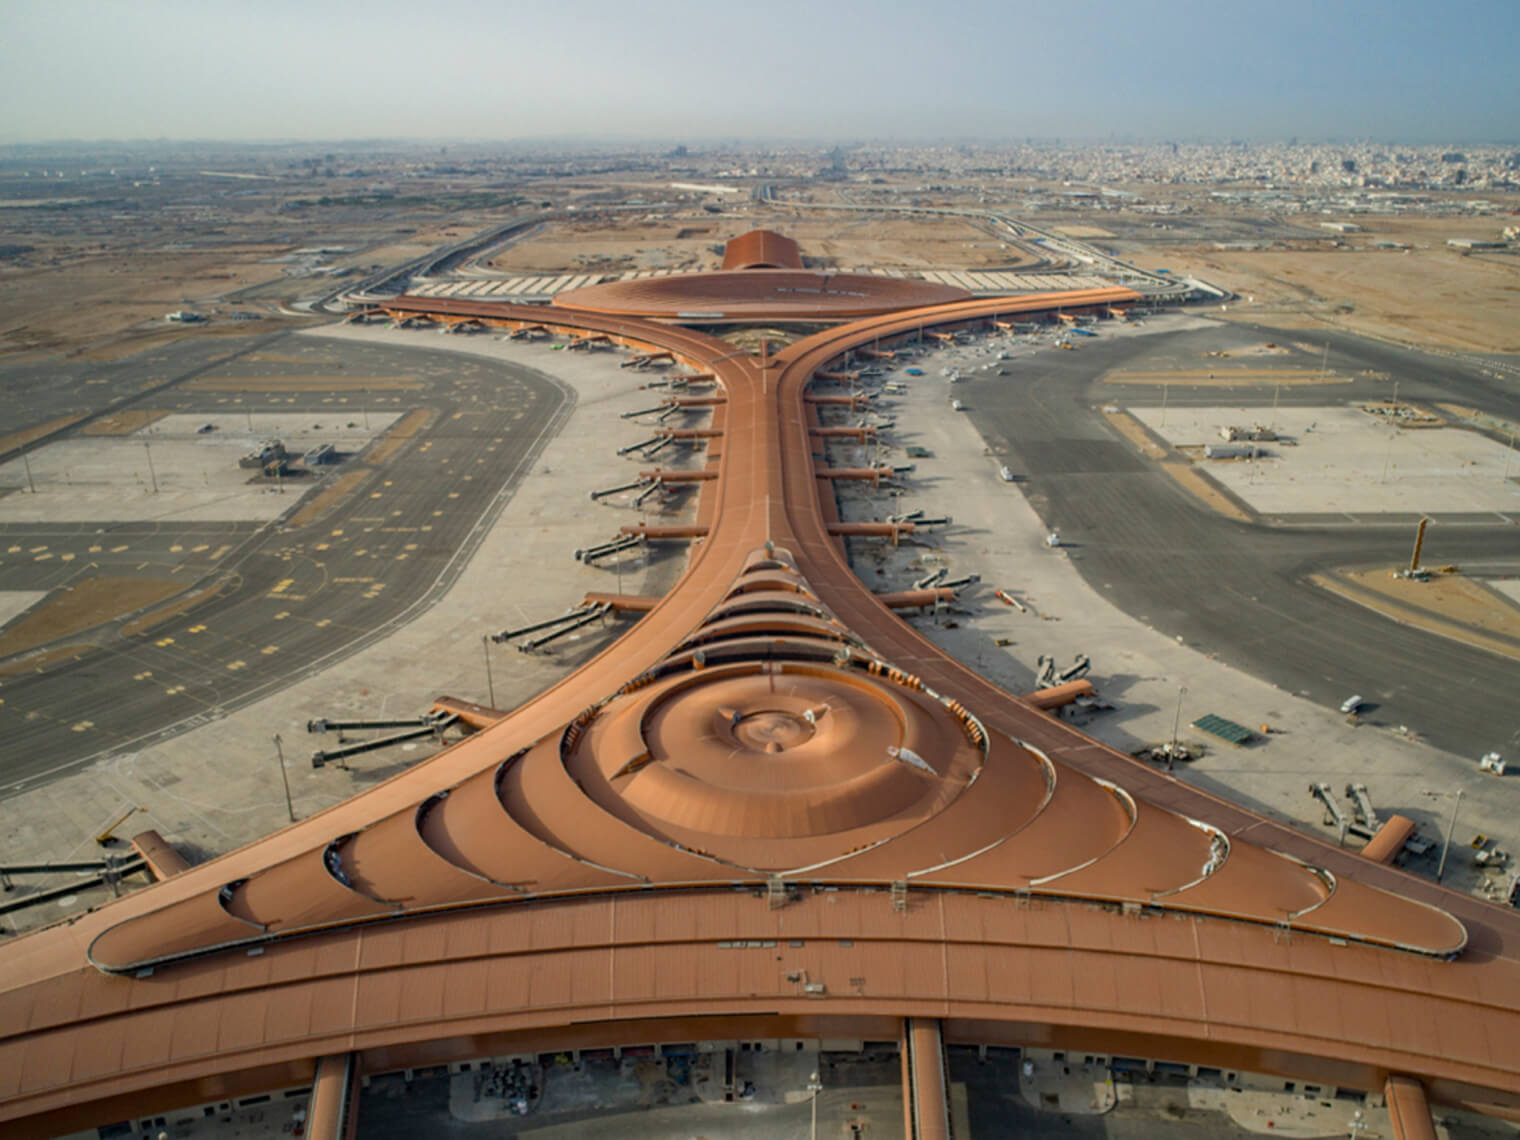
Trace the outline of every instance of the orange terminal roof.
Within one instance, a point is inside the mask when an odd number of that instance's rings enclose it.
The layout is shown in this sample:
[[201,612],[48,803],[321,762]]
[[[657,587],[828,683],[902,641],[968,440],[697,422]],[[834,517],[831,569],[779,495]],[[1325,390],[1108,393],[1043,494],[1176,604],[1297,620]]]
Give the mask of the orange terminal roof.
[[1520,916],[1336,849],[1153,771],[1000,690],[896,619],[851,571],[821,499],[804,395],[812,378],[852,349],[931,325],[1135,300],[1132,290],[1114,288],[950,304],[880,316],[821,332],[763,360],[689,329],[625,317],[423,298],[398,298],[388,309],[602,333],[639,350],[670,349],[684,365],[716,375],[726,398],[708,531],[678,584],[626,635],[574,673],[477,733],[361,795],[164,882],[0,947],[0,1115],[9,1135],[42,1135],[244,1088],[277,1087],[332,1052],[359,1051],[376,1066],[479,1055],[502,1043],[687,1039],[779,1024],[823,1033],[909,1015],[942,1019],[947,1040],[1082,1040],[1122,1051],[1276,1072],[1329,1073],[1329,1082],[1378,1088],[1390,1072],[1417,1077],[1437,1100],[1520,1116]]
[[553,298],[553,307],[601,314],[681,319],[687,322],[773,320],[841,320],[966,299],[971,295],[956,287],[924,281],[880,276],[783,269],[746,269],[619,280],[562,292]]
[[796,241],[769,230],[753,230],[727,242],[721,270],[611,281],[560,293],[552,300],[555,306],[594,313],[679,319],[694,323],[745,320],[841,320],[966,299],[971,295],[960,288],[921,280],[806,270]]
[[773,231],[760,229],[737,236],[726,243],[722,265],[723,270],[772,269],[803,269],[804,265],[798,244],[792,239]]

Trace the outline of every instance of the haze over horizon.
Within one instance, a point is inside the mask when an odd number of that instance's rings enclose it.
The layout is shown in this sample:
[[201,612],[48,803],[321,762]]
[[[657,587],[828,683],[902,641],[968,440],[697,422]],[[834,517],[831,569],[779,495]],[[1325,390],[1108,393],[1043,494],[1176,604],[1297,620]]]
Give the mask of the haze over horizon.
[[449,0],[422,8],[386,0],[356,8],[312,8],[286,0],[247,5],[170,0],[64,5],[12,0],[0,49],[0,100],[11,109],[0,142],[133,139],[326,140],[343,138],[530,139],[824,139],[851,137],[907,142],[941,138],[1376,138],[1409,142],[1508,141],[1520,137],[1520,85],[1513,59],[1520,40],[1520,5],[1510,0],[1461,0],[1438,7],[1416,0],[1221,4],[1205,11],[1155,7],[1056,11],[1045,5],[971,0],[929,20],[920,5],[778,1],[756,10],[679,0],[636,5],[598,1],[569,6]]

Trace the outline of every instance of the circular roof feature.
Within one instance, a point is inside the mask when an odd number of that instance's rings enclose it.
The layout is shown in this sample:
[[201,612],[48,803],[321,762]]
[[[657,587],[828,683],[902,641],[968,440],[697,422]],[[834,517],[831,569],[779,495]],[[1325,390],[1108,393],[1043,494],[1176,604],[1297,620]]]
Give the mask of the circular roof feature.
[[553,306],[607,315],[653,317],[709,322],[755,319],[842,320],[970,299],[971,294],[959,288],[915,279],[783,269],[747,269],[682,274],[608,282],[560,293],[553,299]]
[[576,745],[570,766],[580,787],[605,807],[648,834],[746,866],[769,866],[839,856],[906,831],[941,811],[969,785],[983,761],[982,751],[944,704],[916,690],[854,671],[789,664],[783,668],[755,663],[680,674],[611,701]]

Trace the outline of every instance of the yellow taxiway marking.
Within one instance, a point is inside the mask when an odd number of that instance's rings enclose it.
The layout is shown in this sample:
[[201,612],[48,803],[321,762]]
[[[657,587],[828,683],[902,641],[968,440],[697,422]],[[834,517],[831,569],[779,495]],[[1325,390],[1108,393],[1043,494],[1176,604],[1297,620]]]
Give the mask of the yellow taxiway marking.
[[289,611],[282,611],[274,615],[273,620],[282,620],[287,619],[290,615]]
[[34,554],[48,550],[48,545],[40,545],[35,547],[31,548],[29,552]]
[[375,492],[370,495],[370,499],[377,499],[382,497],[382,492]]
[[408,558],[408,554],[403,552],[395,556],[395,560],[404,560]]
[[321,551],[329,549],[329,543],[316,543],[313,548],[315,550]]
[[432,530],[432,525],[424,525],[419,528],[422,532],[427,532]]
[[182,552],[184,549],[183,545],[179,544],[175,544],[169,548],[169,552],[174,553]]
[[154,644],[158,647],[166,647],[175,643],[175,639],[172,637],[165,637],[157,640]]
[[19,545],[13,545],[7,548],[7,553],[17,553],[22,551],[22,547]]
[[228,663],[226,667],[229,671],[234,671],[242,669],[246,667],[246,662],[240,659]]
[[71,552],[60,554],[60,561],[69,562],[75,559],[76,555]]
[[128,544],[122,544],[111,548],[110,553],[119,553],[125,551],[130,548]]
[[71,726],[72,731],[77,732],[83,732],[94,726],[93,722],[88,720],[83,720]]
[[35,556],[35,561],[42,561],[49,560],[54,556],[50,553],[44,553]]
[[103,547],[99,545],[93,545],[88,548],[88,553],[98,553],[102,551]]
[[221,560],[231,548],[231,544],[225,544],[217,548],[209,557],[212,560]]
[[261,654],[268,656],[273,654],[279,651],[279,647],[273,644],[264,647],[260,650]]
[[279,594],[285,592],[294,583],[294,579],[284,579],[277,583],[270,591],[271,594]]
[[183,684],[174,686],[166,687],[165,692],[168,695],[173,695],[184,692],[187,687]]
[[331,619],[327,619],[323,618],[314,623],[316,628],[324,628],[331,624]]
[[143,671],[133,675],[133,679],[141,681],[149,679],[153,676],[152,671]]
[[452,492],[448,494],[448,498],[453,499],[457,499],[459,496],[459,492]]
[[188,628],[188,633],[197,633],[204,632],[208,627],[204,624],[198,624]]
[[334,529],[329,533],[334,537],[341,536],[344,534],[344,530],[341,528],[336,528],[338,529]]
[[209,544],[200,544],[192,547],[192,552],[197,552],[195,553],[203,552],[209,549]]
[[419,544],[415,543],[409,543],[405,545],[404,549],[408,551],[415,550],[417,549]]

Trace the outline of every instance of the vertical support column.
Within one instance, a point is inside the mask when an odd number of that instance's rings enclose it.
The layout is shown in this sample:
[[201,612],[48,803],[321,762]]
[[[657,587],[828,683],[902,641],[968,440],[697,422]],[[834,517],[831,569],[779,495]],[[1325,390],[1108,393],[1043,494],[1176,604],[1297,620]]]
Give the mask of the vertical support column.
[[1390,1117],[1390,1124],[1395,1140],[1438,1140],[1424,1087],[1415,1079],[1399,1075],[1390,1075],[1385,1085],[1386,1101]]
[[950,1140],[948,1085],[940,1023],[937,1019],[908,1018],[904,1020],[901,1040],[905,1109],[905,1133],[907,1140]]
[[307,1135],[313,1140],[355,1140],[358,1110],[359,1068],[357,1053],[325,1056],[318,1060],[308,1114]]

